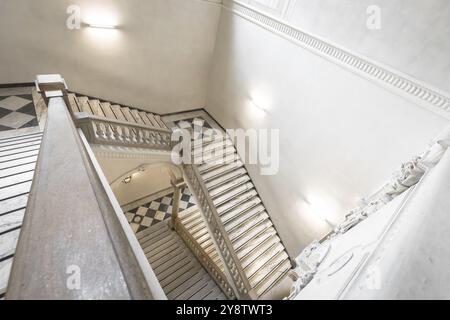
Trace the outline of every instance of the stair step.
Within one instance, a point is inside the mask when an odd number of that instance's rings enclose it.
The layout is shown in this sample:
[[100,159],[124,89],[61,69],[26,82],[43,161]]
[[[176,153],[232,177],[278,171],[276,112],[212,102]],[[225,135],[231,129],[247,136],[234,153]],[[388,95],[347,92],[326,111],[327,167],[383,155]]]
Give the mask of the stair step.
[[142,248],[144,249],[144,253],[153,252],[157,252],[163,250],[172,244],[177,239],[169,237],[169,231],[168,234],[165,234],[164,237],[155,242],[151,241],[150,241],[144,244],[146,245],[141,244]]
[[20,232],[20,229],[16,229],[14,230],[0,235],[0,261],[5,259],[5,258],[14,254]]
[[160,127],[159,123],[156,118],[152,113],[147,112],[145,113],[148,119],[152,125],[153,126],[158,128]]
[[39,150],[40,144],[34,144],[36,145],[22,147],[12,150],[0,151],[0,161],[7,161],[7,158],[11,156],[14,156],[24,154],[28,152]]
[[43,133],[41,132],[34,132],[36,133],[32,133],[20,135],[15,135],[10,137],[4,138],[0,138],[0,144],[8,143],[18,141],[25,139],[28,139],[38,137],[42,137]]
[[145,123],[139,113],[138,110],[134,109],[130,109],[130,112],[134,119],[136,123],[140,124],[144,124],[145,126]]
[[267,220],[271,225],[271,222],[268,215],[265,211],[259,213],[252,216],[251,218],[247,219],[241,223],[231,230],[227,231],[228,235],[229,233],[229,238],[233,240],[236,239],[249,230],[255,226]]
[[135,118],[132,115],[129,107],[122,107],[121,110],[126,120],[127,121],[131,123],[137,123]]
[[203,174],[202,175],[203,180],[204,182],[208,182],[210,180],[221,177],[223,175],[242,167],[243,165],[242,161],[238,160],[229,164],[226,164],[215,169],[209,171]]
[[187,280],[188,279],[179,279],[181,278],[187,274],[191,275],[196,273],[200,268],[199,264],[196,264],[191,261],[184,263],[178,267],[175,271],[171,272],[167,277],[159,279],[160,283],[163,287],[168,287],[165,289],[169,292],[183,282]]
[[256,293],[260,296],[261,296],[271,288],[283,278],[291,268],[291,266],[290,262],[287,258],[286,260],[282,261],[271,273],[256,286]]
[[178,245],[174,250],[165,255],[160,257],[159,259],[155,260],[152,261],[152,267],[155,272],[161,272],[161,271],[166,269],[171,266],[174,262],[179,260],[181,255],[185,254],[184,250],[185,250],[182,246]]
[[88,115],[93,115],[93,113],[88,103],[88,98],[83,96],[84,97],[78,97],[78,106],[82,113],[83,112],[90,114]]
[[29,163],[15,166],[10,168],[0,170],[0,179],[6,177],[23,173],[34,170],[36,165],[35,161],[31,163]]
[[212,170],[216,169],[223,166],[227,164],[230,164],[236,161],[240,160],[239,156],[234,152],[227,154],[226,161],[222,162],[214,163],[214,161],[210,161],[209,163],[199,165],[198,168],[200,173],[203,174],[207,173]]
[[92,111],[95,116],[104,117],[105,117],[105,114],[103,112],[102,108],[101,108],[99,100],[93,99],[95,100],[89,100],[88,103]]
[[165,230],[165,231],[158,234],[159,235],[145,237],[140,239],[139,241],[141,245],[141,246],[146,248],[149,246],[157,245],[158,244],[163,241],[164,241],[164,239],[170,236],[170,230]]
[[[232,162],[230,160],[229,162],[229,157],[236,152],[234,146],[228,146],[221,152],[212,154],[200,155],[196,157],[194,157],[194,163],[195,163],[201,166],[207,164],[216,164],[220,163],[224,164]],[[200,167],[200,171],[204,169],[204,167]]]
[[123,121],[127,121],[123,113],[122,114],[121,106],[117,105],[111,105],[111,108],[116,118],[117,119]]
[[175,242],[172,242],[170,246],[166,247],[165,250],[161,250],[160,252],[150,252],[146,254],[147,259],[149,260],[150,264],[155,263],[156,263],[165,256],[170,254],[176,250],[178,247],[179,249],[179,243]]
[[32,156],[37,156],[39,152],[39,147],[37,147],[33,149],[33,150],[20,153],[17,153],[1,157],[0,158],[0,163],[3,164],[8,163],[8,164],[13,161],[22,160],[20,159],[28,158]]
[[20,158],[16,160],[12,160],[0,163],[0,170],[4,170],[18,166],[34,163],[37,161],[37,156],[35,155],[33,156],[26,157],[24,158]]
[[264,206],[261,203],[259,197],[255,197],[245,202],[238,206],[234,209],[221,216],[221,219],[224,225],[226,230],[232,230],[233,228],[252,216],[256,214],[265,210]]
[[17,143],[12,145],[0,147],[0,153],[3,154],[7,154],[14,153],[16,149],[17,150],[21,150],[24,148],[28,147],[39,146],[41,142],[40,139],[37,141],[25,142]]
[[112,119],[117,119],[117,118],[114,113],[109,102],[101,102],[100,105],[101,108],[106,117]]
[[151,236],[155,236],[161,233],[166,230],[167,230],[167,227],[163,224],[158,223],[141,231],[136,234],[137,239],[139,240],[145,237],[146,237],[150,236],[149,240],[150,239],[154,238]]
[[244,269],[245,272],[248,278],[252,277],[252,276],[260,270],[267,263],[273,258],[280,253],[284,251],[284,249],[283,245],[279,242],[275,244],[274,244],[263,253],[260,257],[255,260]]
[[17,146],[28,143],[36,143],[41,141],[42,139],[42,135],[39,134],[38,136],[32,136],[28,138],[24,138],[19,140],[9,141],[1,143],[0,144],[0,149],[3,150],[3,148],[15,146]]
[[194,219],[194,216],[191,220],[190,218],[187,222],[183,222],[183,224],[185,227],[185,228],[189,230],[200,224],[204,221],[202,216],[199,214]]
[[189,264],[192,263],[189,256],[184,252],[174,259],[172,264],[164,269],[158,269],[159,272],[157,272],[158,276],[158,279],[160,279],[160,281],[164,281],[167,278],[172,275],[180,269]]
[[0,262],[0,295],[2,295],[6,293],[7,286],[11,269],[13,261],[13,257],[11,257],[5,260],[1,261]]
[[193,235],[199,231],[203,229],[206,229],[206,225],[204,221],[203,222],[203,218],[202,221],[194,226],[188,229],[187,229],[191,235]]
[[25,209],[20,209],[5,215],[1,215],[0,218],[0,234],[16,228],[21,226],[22,224],[23,218],[25,211]]
[[255,273],[250,277],[248,279],[252,287],[256,287],[261,281],[269,276],[273,271],[277,269],[277,267],[287,259],[288,259],[288,256],[285,251],[280,251],[274,256],[270,259]]
[[243,268],[245,268],[252,263],[267,250],[273,245],[282,241],[280,239],[278,236],[274,235],[269,237],[262,242],[246,255],[240,258],[241,263]]
[[158,223],[154,225],[149,227],[138,233],[137,237],[140,243],[142,244],[150,240],[155,241],[155,239],[159,239],[161,235],[171,231],[165,223],[162,224]]
[[239,195],[235,197],[229,201],[218,206],[217,205],[217,210],[220,215],[221,216],[234,209],[238,206],[258,195],[255,189],[252,189]]
[[239,177],[246,175],[249,181],[251,179],[245,174],[247,173],[245,169],[246,168],[238,168],[238,169],[231,171],[209,181],[205,183],[206,188],[212,193],[216,194],[221,191],[215,191],[218,190],[223,190],[223,188],[228,189],[231,187],[236,186],[234,185],[238,184],[242,182],[236,182],[234,181],[239,180]]
[[239,248],[235,250],[238,257],[240,259],[244,257],[251,252],[256,249],[259,245],[270,237],[275,236],[276,232],[274,228],[268,228],[252,238],[252,239],[248,241]]
[[71,93],[68,94],[69,105],[73,113],[82,112],[79,108],[78,106],[78,102],[75,94]]
[[250,228],[250,229],[241,234],[237,237],[232,240],[233,244],[233,246],[237,249],[241,247],[243,245],[248,241],[261,232],[267,229],[272,227],[272,224],[270,220],[263,220],[263,221]]
[[20,173],[10,176],[0,178],[0,189],[18,184],[32,180],[34,175],[34,170],[32,171],[27,172],[23,173]]
[[212,292],[217,286],[215,283],[210,281],[210,282],[200,290],[194,295],[189,299],[191,300],[202,300]]
[[193,295],[209,283],[210,278],[204,269],[200,269],[196,274],[184,283],[169,293],[168,296],[169,299],[183,300],[187,300]]
[[213,202],[216,207],[221,205],[227,202],[231,204],[234,204],[233,199],[238,197],[239,195],[243,194],[255,188],[251,182],[247,182],[243,184],[239,184],[235,187],[231,189],[225,191],[227,192],[225,192],[214,198],[213,197]]
[[196,239],[196,240],[201,238],[205,235],[208,234],[208,230],[207,229],[205,224],[202,228],[193,233],[190,234]]
[[154,115],[154,116],[156,120],[159,125],[160,128],[168,129],[168,128],[164,122],[159,115]]
[[12,198],[18,196],[22,194],[29,193],[31,186],[31,181],[27,181],[22,183],[16,184],[15,185],[3,188],[0,189],[0,201],[1,201]]
[[14,197],[12,197],[6,200],[1,201],[0,204],[0,215],[6,214],[8,212],[12,212],[26,207],[28,199],[28,194],[23,194],[25,195],[21,195]]

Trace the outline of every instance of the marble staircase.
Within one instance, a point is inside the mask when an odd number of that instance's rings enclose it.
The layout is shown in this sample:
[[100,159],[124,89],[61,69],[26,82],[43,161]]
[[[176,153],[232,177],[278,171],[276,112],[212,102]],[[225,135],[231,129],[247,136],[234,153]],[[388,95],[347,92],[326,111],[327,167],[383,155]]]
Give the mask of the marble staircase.
[[[197,166],[205,185],[220,217],[223,227],[232,243],[234,249],[251,286],[259,297],[265,294],[285,277],[288,271],[292,268],[289,257],[279,236],[244,165],[231,142],[228,138],[221,145],[228,160],[222,164],[222,156],[216,157],[205,157],[202,164]],[[207,146],[210,142],[204,142],[203,147]]]

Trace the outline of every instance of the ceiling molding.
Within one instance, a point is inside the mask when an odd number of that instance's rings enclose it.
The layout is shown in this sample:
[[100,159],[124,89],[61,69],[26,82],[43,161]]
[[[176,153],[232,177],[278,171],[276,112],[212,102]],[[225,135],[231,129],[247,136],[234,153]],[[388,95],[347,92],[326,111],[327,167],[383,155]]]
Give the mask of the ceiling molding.
[[378,84],[394,93],[406,98],[414,103],[450,120],[450,94],[392,68],[352,52],[328,41],[300,30],[272,16],[265,14],[238,1],[227,0],[223,2],[224,8],[229,11],[278,35],[336,64],[345,68],[354,73]]

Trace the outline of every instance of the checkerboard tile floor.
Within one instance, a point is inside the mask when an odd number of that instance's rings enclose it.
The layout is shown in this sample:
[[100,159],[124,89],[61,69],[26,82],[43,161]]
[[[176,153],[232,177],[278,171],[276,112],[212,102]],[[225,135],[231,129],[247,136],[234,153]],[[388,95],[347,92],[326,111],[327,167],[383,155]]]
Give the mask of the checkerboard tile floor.
[[[188,130],[193,135],[192,138],[195,139],[199,139],[204,138],[208,136],[211,136],[212,132],[211,133],[212,126],[205,120],[201,117],[195,117],[193,118],[185,119],[173,122],[173,129],[177,127],[179,128]],[[198,126],[204,127],[202,129],[202,133],[200,133],[198,129],[194,131],[194,123],[197,127]]]
[[[8,94],[8,90],[2,90],[0,93],[0,131],[11,130],[28,127],[38,126],[38,122],[35,107],[33,101],[30,86],[29,90],[30,94]],[[12,93],[15,90],[11,90]]]
[[[171,217],[173,200],[173,193],[167,195],[133,209],[124,213],[133,230],[136,233],[143,230],[148,227]],[[180,199],[180,211],[182,211],[196,205],[194,198],[186,186]]]

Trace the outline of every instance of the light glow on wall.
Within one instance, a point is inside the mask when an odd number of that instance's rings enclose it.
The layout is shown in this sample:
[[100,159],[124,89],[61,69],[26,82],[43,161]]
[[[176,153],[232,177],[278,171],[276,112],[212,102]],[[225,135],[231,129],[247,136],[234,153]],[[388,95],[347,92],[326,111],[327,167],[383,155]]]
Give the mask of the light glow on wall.
[[306,208],[310,215],[312,215],[324,222],[325,222],[330,226],[334,228],[337,223],[339,210],[337,205],[330,199],[324,196],[320,195],[311,195],[305,200]]
[[121,34],[118,15],[113,8],[91,7],[85,8],[84,6],[82,11],[83,15],[83,24],[86,26],[85,31],[88,38],[96,48],[101,47],[108,50],[115,49],[118,43],[118,39]]

